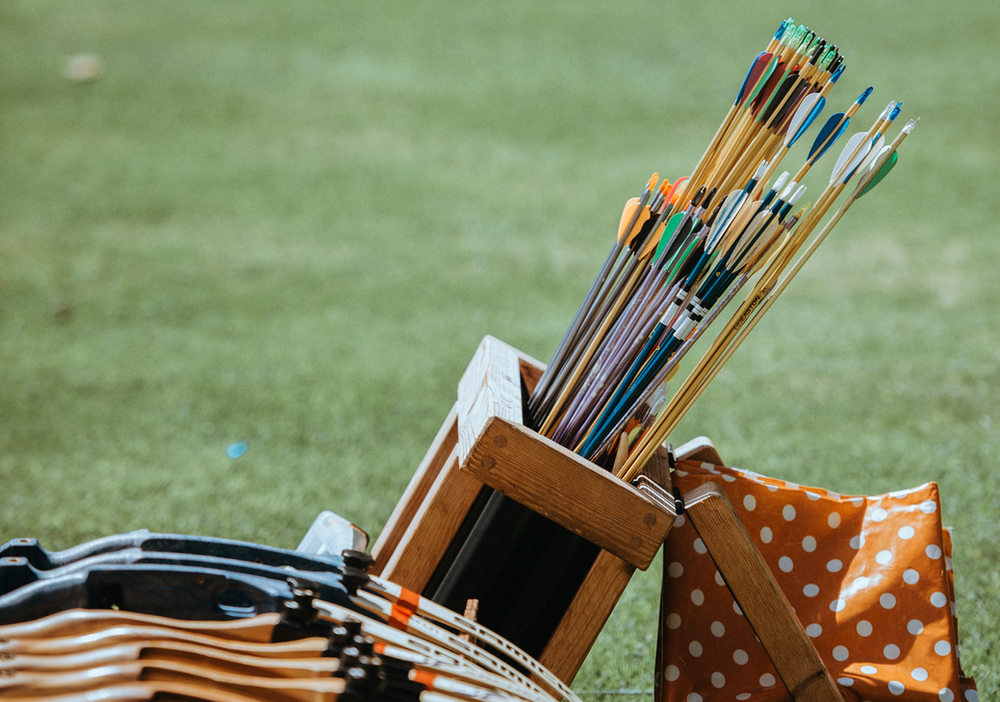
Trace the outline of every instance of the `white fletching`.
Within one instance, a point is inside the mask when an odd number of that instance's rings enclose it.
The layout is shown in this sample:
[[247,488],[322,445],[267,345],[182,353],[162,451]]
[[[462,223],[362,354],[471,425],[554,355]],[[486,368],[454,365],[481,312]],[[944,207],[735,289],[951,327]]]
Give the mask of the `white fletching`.
[[808,188],[804,185],[801,185],[795,193],[789,201],[788,199],[788,204],[794,206],[800,199],[806,190]]
[[802,124],[813,108],[816,103],[821,97],[820,93],[816,92],[805,96],[796,110],[789,124],[784,145],[787,147],[791,147],[791,142]]
[[833,169],[829,183],[846,182],[847,177],[868,153],[871,147],[867,142],[867,132],[859,132],[852,136],[841,152]]
[[879,135],[870,148],[868,153],[856,169],[856,172],[864,171],[869,165],[871,161],[877,157],[885,143],[885,139],[883,135]]
[[797,183],[793,180],[789,182],[789,183],[783,192],[781,193],[780,200],[787,202],[787,198],[793,193],[797,185]]
[[781,174],[772,187],[773,191],[780,192],[783,187],[790,176],[790,172],[786,171]]

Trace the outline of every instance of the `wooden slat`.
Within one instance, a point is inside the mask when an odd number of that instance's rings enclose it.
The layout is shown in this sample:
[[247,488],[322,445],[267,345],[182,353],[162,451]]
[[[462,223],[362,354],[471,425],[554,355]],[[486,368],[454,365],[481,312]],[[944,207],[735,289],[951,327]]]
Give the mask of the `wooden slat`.
[[457,402],[450,411],[380,534],[370,553],[376,561],[372,567],[372,574],[379,575],[385,565],[390,559],[420,506],[457,443]]
[[461,469],[498,491],[643,570],[649,566],[673,522],[673,516],[644,498],[636,489],[559,445],[518,424],[494,417],[487,425]]
[[841,695],[791,607],[722,489],[714,483],[705,483],[684,496],[686,512],[734,597],[772,661],[786,687],[796,702],[843,702]]
[[459,470],[456,447],[452,452],[445,466],[439,473],[394,551],[381,572],[382,577],[416,592],[423,590],[451,542],[482,486],[477,479]]
[[483,340],[458,384],[458,413],[459,433],[458,440],[460,461],[464,462],[487,422],[494,417],[499,417],[519,424],[523,423],[521,393],[520,360],[515,349],[488,335]]
[[571,684],[634,572],[635,567],[606,551],[601,551],[553,635],[540,656],[539,661],[565,683]]
[[675,451],[675,456],[677,460],[695,460],[710,463],[716,465],[725,465],[713,442],[707,436],[701,436],[693,439],[678,447]]

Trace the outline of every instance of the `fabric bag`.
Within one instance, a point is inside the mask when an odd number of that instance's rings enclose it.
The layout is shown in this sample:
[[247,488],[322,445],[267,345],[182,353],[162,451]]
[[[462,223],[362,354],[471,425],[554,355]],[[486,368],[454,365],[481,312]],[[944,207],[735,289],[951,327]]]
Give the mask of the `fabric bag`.
[[[934,702],[977,702],[976,683],[962,674],[958,656],[950,534],[942,527],[937,484],[933,483],[876,497],[844,496],[821,489],[805,487],[742,470],[692,461],[681,461],[672,476],[682,495],[709,480],[722,486],[846,700],[876,702],[900,699]],[[664,702],[712,702],[716,700],[767,702],[792,699],[689,521],[680,516],[664,544],[663,631],[661,665]]]

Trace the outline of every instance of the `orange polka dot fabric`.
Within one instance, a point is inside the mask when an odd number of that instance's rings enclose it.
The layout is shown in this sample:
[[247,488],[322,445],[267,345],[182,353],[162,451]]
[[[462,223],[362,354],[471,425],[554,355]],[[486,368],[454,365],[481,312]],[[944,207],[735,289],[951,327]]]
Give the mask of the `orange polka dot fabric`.
[[[708,480],[721,484],[846,700],[884,701],[978,702],[974,682],[962,675],[958,657],[949,534],[942,528],[937,484],[932,484],[876,497],[848,496],[768,478],[748,471],[683,460],[672,477],[683,495]],[[681,515],[664,543],[662,683],[665,702],[711,702],[722,700],[765,702],[791,699],[759,641],[746,621],[690,522]]]

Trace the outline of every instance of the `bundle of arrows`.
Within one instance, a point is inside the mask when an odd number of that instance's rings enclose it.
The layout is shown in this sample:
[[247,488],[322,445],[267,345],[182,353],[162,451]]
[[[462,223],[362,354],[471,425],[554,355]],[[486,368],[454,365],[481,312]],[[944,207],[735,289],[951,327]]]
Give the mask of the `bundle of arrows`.
[[[873,91],[868,86],[847,110],[828,117],[818,131],[799,170],[774,177],[783,159],[822,113],[828,95],[846,68],[842,54],[818,35],[791,19],[784,21],[764,51],[754,58],[726,117],[690,176],[660,183],[654,173],[640,195],[626,203],[615,243],[528,402],[529,419],[540,433],[629,481],[634,478],[851,205],[874,188],[897,162],[897,148],[917,123],[913,119],[890,141],[887,134],[902,106],[891,101],[870,127],[848,138],[819,197],[803,207],[803,178],[847,130],[852,118]],[[746,289],[748,293],[668,403],[666,387],[682,359],[733,299]],[[849,183],[854,189],[810,242],[810,237]]]

